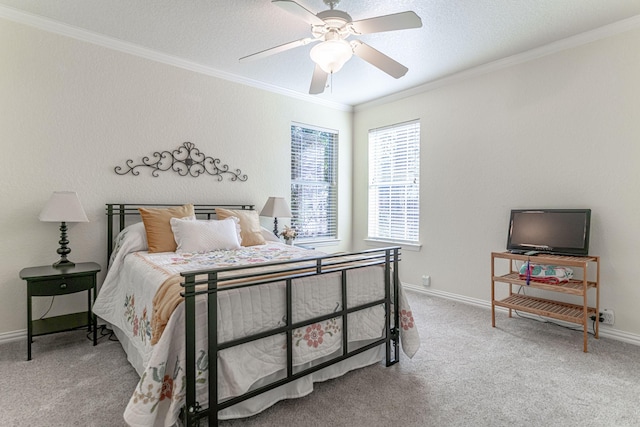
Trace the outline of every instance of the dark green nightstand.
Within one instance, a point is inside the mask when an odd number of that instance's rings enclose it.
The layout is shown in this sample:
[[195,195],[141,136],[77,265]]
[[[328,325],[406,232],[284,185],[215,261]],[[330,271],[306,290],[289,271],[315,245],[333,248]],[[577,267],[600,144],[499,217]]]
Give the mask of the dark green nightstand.
[[[96,296],[97,273],[102,269],[97,263],[90,262],[88,263],[78,263],[73,266],[55,268],[51,266],[30,267],[20,271],[20,278],[27,281],[28,309],[28,356],[27,360],[31,360],[31,347],[33,337],[58,332],[66,331],[87,326],[89,331],[93,331],[93,345],[97,345],[97,325],[96,316],[91,313],[92,304]],[[63,295],[87,290],[88,296],[88,302],[87,311],[33,320],[32,315],[32,297]]]

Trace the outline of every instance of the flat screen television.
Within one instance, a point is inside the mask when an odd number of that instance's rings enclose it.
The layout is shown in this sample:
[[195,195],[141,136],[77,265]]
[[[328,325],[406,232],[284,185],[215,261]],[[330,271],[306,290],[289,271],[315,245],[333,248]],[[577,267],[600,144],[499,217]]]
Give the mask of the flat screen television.
[[589,250],[590,223],[591,209],[517,209],[511,210],[507,242],[507,250],[513,253],[525,253],[533,251],[543,253],[552,254],[586,256]]

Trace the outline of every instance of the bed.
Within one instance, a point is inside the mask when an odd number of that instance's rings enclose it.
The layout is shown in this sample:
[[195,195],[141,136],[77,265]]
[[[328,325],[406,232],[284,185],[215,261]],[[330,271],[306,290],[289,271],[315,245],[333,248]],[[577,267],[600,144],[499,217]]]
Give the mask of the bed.
[[[398,247],[332,255],[282,243],[269,231],[260,227],[252,205],[167,205],[107,204],[107,246],[109,269],[93,308],[94,313],[112,328],[140,378],[124,413],[125,422],[133,426],[172,426],[180,422],[190,427],[207,418],[210,425],[217,425],[218,420],[251,416],[284,399],[304,396],[313,390],[313,383],[337,377],[349,371],[383,361],[389,366],[399,361],[400,344],[405,354],[412,357],[419,347],[419,340],[408,303],[402,292],[399,276],[400,251]],[[158,245],[158,227],[166,235],[168,228],[173,247]],[[208,363],[210,354],[216,354],[216,364]]]

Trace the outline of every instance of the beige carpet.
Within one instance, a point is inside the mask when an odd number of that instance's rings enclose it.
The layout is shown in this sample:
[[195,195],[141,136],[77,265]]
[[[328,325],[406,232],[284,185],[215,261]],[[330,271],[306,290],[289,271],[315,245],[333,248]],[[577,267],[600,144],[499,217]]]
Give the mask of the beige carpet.
[[[490,310],[408,291],[408,296],[422,339],[422,347],[412,360],[403,357],[400,364],[386,369],[382,364],[354,371],[341,378],[316,385],[315,391],[307,397],[278,403],[264,412],[248,419],[220,422],[224,426],[384,426],[640,426],[640,347],[609,339],[589,339],[589,353],[582,353],[582,334],[552,324],[498,314],[497,328],[491,328]],[[26,342],[22,340],[0,346],[0,426],[123,426],[122,413],[138,379],[118,343],[103,338],[95,348],[79,331],[35,338],[32,361],[26,362]]]

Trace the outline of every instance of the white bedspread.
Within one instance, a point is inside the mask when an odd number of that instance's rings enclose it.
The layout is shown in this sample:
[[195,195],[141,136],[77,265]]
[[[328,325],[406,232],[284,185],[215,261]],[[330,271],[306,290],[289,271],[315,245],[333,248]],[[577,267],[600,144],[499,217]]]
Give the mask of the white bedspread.
[[[176,422],[185,394],[185,373],[184,304],[180,304],[170,319],[158,343],[150,345],[152,301],[156,291],[166,279],[182,271],[191,271],[233,265],[248,265],[270,261],[295,259],[303,255],[325,255],[277,243],[230,251],[218,251],[200,254],[187,254],[138,252],[116,256],[94,306],[94,312],[100,317],[120,329],[135,347],[143,364],[138,368],[141,378],[125,411],[124,418],[131,426],[171,426]],[[286,321],[285,292],[284,281],[255,287],[217,292],[218,340],[223,342],[284,325]],[[263,378],[276,375],[286,366],[286,344],[284,334],[220,351],[217,359],[219,399],[223,399],[244,393]],[[341,289],[339,272],[321,276],[313,276],[296,280],[293,289],[293,323],[341,309]],[[308,366],[313,360],[333,354],[342,348],[342,319],[337,317],[293,331],[293,366]],[[384,298],[383,268],[369,267],[348,271],[348,307]],[[382,337],[384,325],[384,309],[379,305],[349,315],[349,341],[355,344]],[[197,330],[197,388],[199,399],[207,400],[208,359],[206,352],[206,328],[200,326]],[[419,340],[408,305],[401,291],[401,340],[405,353],[411,357],[418,350]],[[206,325],[206,299],[198,299],[198,325]],[[230,407],[221,417],[237,417]]]

